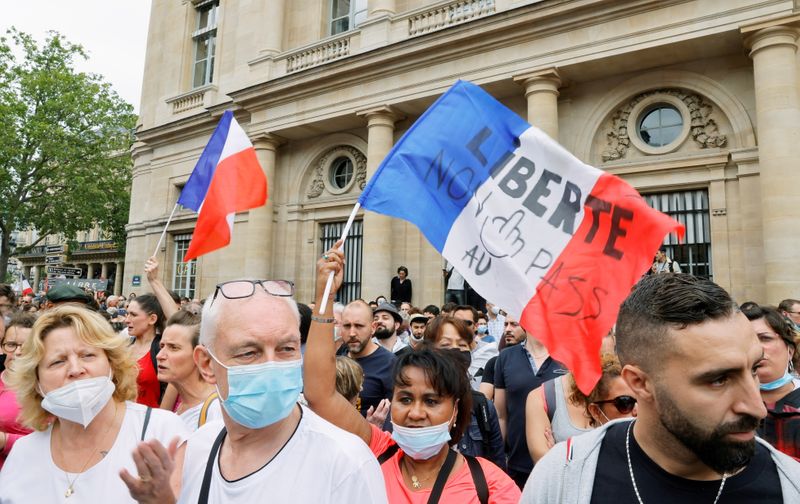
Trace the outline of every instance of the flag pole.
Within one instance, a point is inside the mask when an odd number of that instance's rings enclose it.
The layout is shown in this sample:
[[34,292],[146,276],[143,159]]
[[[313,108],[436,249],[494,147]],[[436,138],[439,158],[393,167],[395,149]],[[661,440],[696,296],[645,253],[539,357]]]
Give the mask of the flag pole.
[[[335,272],[331,271],[328,278],[319,309],[319,314],[324,314],[327,304],[329,294],[331,290]],[[356,202],[345,226],[340,239],[341,243],[340,247],[341,249],[348,234],[355,217],[360,207],[360,203]]]
[[154,251],[151,257],[155,257],[159,249],[167,231],[167,229],[178,207],[179,203],[176,203],[171,213],[168,218]]

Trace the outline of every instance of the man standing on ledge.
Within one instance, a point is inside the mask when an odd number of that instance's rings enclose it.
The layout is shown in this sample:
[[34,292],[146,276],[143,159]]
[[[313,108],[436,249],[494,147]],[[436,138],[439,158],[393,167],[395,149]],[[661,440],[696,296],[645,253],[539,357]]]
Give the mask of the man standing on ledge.
[[800,464],[754,436],[766,410],[760,395],[756,371],[763,356],[762,347],[746,317],[739,310],[726,291],[712,282],[684,274],[646,276],[635,288],[620,308],[616,332],[616,345],[623,368],[622,376],[637,400],[638,418],[611,422],[594,431],[558,444],[534,467],[523,494],[522,503],[665,503],[800,502]]

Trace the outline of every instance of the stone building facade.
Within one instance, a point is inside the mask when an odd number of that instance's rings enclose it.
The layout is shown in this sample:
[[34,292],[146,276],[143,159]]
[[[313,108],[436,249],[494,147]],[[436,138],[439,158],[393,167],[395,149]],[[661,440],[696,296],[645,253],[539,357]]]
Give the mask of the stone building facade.
[[[68,242],[61,235],[49,235],[30,250],[14,257],[20,271],[37,292],[53,285],[51,281],[46,287],[45,282],[48,278],[67,278],[62,275],[48,274],[48,267],[57,268],[69,268],[77,273],[80,269],[80,275],[72,275],[68,278],[79,280],[84,285],[94,288],[104,285],[106,289],[117,295],[122,294],[124,263],[124,255],[110,237],[99,228],[96,227],[88,231],[79,232],[71,250]],[[15,234],[18,245],[22,246],[36,242],[39,236],[36,231],[29,230]]]
[[[124,282],[125,293],[155,248],[169,213],[223,110],[231,108],[251,138],[269,182],[269,200],[264,207],[236,215],[231,246],[186,265],[179,261],[193,230],[196,214],[179,209],[157,254],[166,284],[193,296],[209,295],[216,283],[241,276],[295,280],[300,301],[312,298],[315,260],[340,231],[364,185],[391,147],[436,98],[459,78],[474,82],[551,136],[582,160],[627,180],[653,205],[687,223],[687,242],[664,241],[685,271],[710,276],[742,301],[773,302],[800,295],[800,270],[795,263],[800,245],[800,169],[800,62],[797,51],[800,2],[789,0],[205,0],[153,0],[138,135],[134,151],[134,174]],[[390,279],[400,264],[410,268],[415,304],[440,303],[443,295],[442,259],[410,223],[361,212],[348,251],[347,298],[388,295]]]

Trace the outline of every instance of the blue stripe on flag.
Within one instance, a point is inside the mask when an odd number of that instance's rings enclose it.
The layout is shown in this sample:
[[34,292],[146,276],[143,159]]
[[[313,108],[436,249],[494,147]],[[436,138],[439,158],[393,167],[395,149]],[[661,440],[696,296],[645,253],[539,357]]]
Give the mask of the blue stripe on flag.
[[227,109],[223,114],[218,125],[211,136],[194,169],[182,191],[178,201],[183,207],[198,211],[204,200],[220,158],[228,134],[233,112]]
[[415,224],[438,251],[442,251],[450,228],[476,190],[490,175],[491,169],[499,162],[506,161],[519,144],[518,137],[530,126],[521,118],[476,85],[459,80],[426,111],[403,136],[385,158],[365,188],[359,200],[362,207],[380,213],[407,220]]

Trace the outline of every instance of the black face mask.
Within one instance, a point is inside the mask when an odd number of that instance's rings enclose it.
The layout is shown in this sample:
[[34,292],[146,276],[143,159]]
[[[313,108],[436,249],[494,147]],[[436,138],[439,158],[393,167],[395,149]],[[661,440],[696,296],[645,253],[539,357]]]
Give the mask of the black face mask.
[[463,351],[459,349],[443,349],[442,351],[449,355],[462,365],[467,371],[471,363],[471,351],[467,350]]

